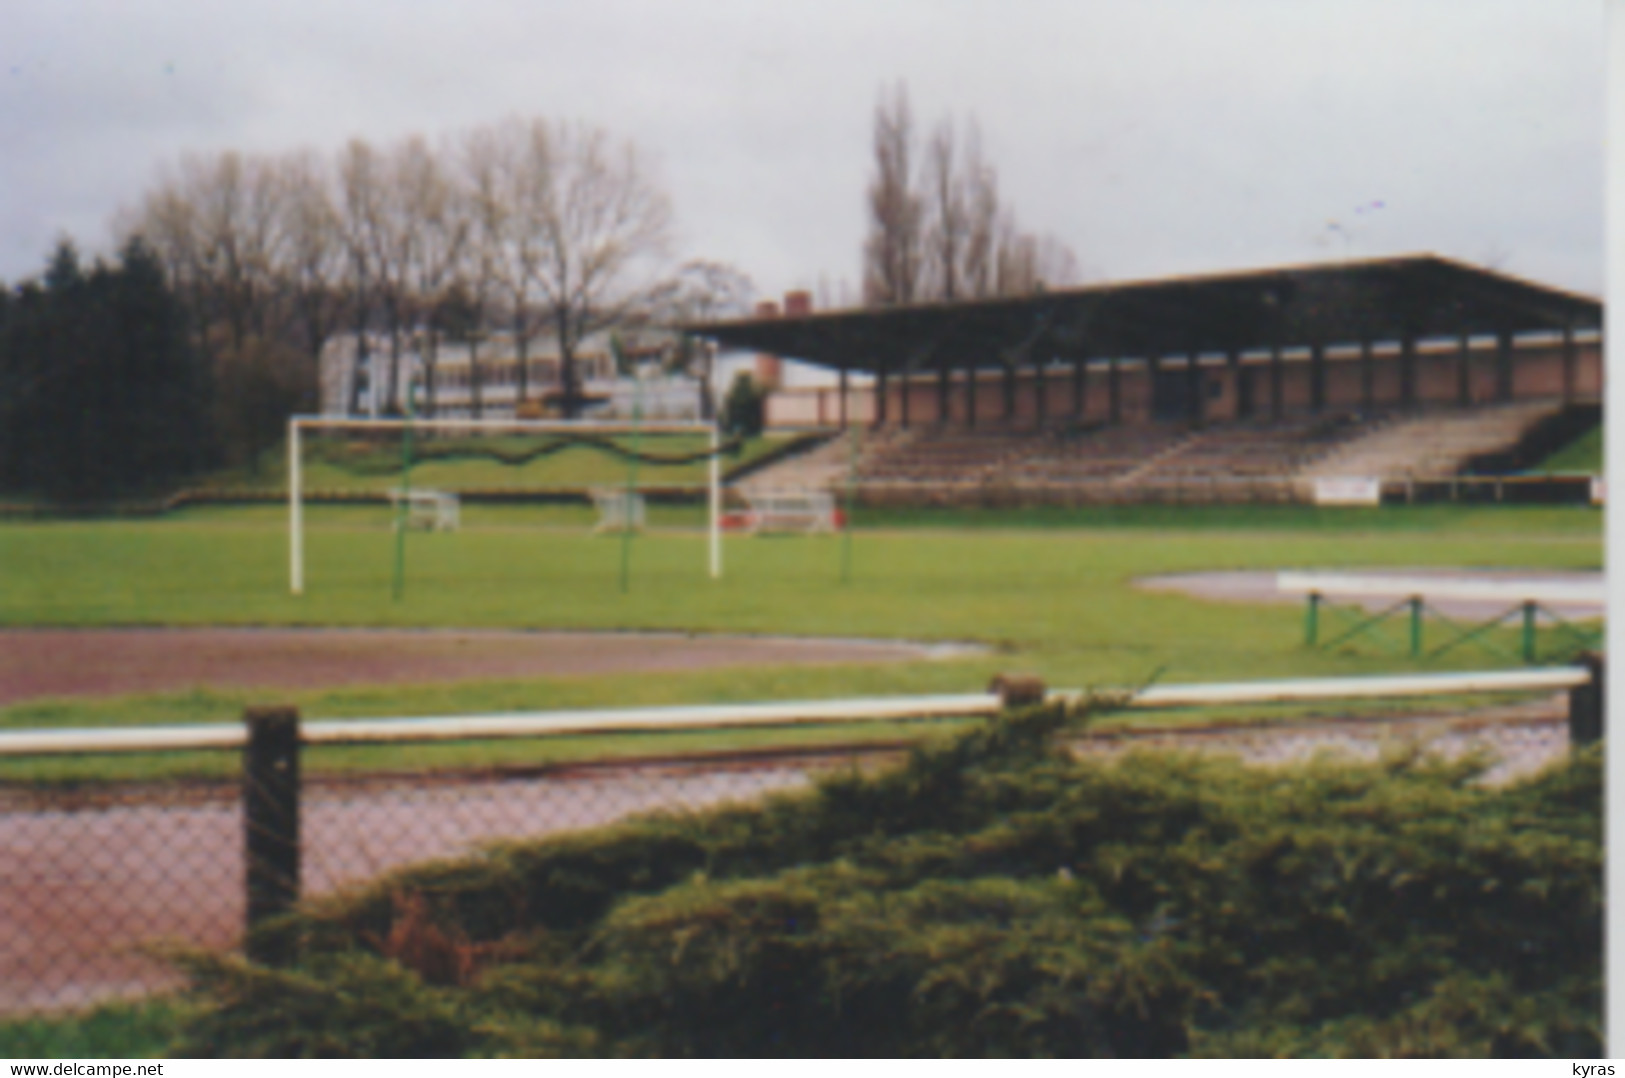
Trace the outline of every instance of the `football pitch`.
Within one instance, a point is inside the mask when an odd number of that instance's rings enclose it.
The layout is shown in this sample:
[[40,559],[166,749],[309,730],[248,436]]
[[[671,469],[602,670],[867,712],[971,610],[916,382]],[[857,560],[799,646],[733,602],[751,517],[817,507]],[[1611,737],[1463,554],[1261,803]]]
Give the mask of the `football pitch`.
[[[721,702],[898,693],[978,691],[997,670],[1022,670],[1064,688],[1345,674],[1506,665],[1492,654],[1466,646],[1433,664],[1411,659],[1400,650],[1316,651],[1302,646],[1302,612],[1290,606],[1211,601],[1136,588],[1137,579],[1162,574],[1233,569],[1400,567],[1595,569],[1603,564],[1602,514],[1590,508],[1424,506],[1377,509],[1155,507],[1064,511],[860,513],[847,551],[841,536],[727,537],[722,579],[708,578],[699,510],[656,507],[649,531],[631,541],[628,587],[621,591],[621,541],[591,534],[592,513],[583,506],[473,506],[458,533],[407,536],[404,596],[391,598],[394,538],[386,508],[316,506],[307,510],[307,594],[288,594],[286,512],[279,507],[199,508],[150,519],[0,523],[0,627],[261,626],[623,630],[974,642],[983,650],[954,658],[880,665],[762,666],[337,688],[278,694],[321,716],[451,714],[507,709]],[[8,727],[224,720],[258,693],[200,685],[187,692],[35,700],[0,709],[0,723]]]

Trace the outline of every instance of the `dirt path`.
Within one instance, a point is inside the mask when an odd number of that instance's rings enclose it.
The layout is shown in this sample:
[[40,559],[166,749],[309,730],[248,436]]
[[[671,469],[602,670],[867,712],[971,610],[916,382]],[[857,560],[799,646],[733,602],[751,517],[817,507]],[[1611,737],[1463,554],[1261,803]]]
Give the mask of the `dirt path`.
[[361,684],[390,684],[676,670],[738,666],[907,662],[965,653],[965,647],[884,641],[662,633],[616,633],[392,630],[186,629],[0,629],[0,706],[39,697],[88,696],[187,690],[194,687],[317,688]]

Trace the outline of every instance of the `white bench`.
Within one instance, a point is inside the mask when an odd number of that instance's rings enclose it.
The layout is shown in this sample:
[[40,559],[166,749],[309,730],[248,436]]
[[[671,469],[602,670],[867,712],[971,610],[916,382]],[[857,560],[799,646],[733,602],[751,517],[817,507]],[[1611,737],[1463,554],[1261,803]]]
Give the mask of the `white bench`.
[[398,510],[404,497],[407,509],[404,525],[409,529],[440,531],[456,531],[460,526],[460,504],[458,496],[449,492],[421,489],[412,489],[404,492],[393,488],[388,492],[392,506]]

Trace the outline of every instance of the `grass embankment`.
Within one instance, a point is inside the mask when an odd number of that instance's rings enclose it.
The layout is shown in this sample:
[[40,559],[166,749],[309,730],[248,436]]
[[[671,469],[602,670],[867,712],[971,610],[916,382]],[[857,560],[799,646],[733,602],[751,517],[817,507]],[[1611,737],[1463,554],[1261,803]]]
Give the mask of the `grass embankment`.
[[[418,434],[414,441],[411,477],[413,487],[458,491],[583,490],[590,487],[626,484],[629,476],[629,454],[639,454],[635,475],[639,486],[703,488],[707,484],[709,436],[705,434],[598,434],[449,438]],[[363,440],[327,432],[308,432],[303,436],[302,487],[305,491],[383,491],[399,486],[404,451],[398,432]],[[286,448],[276,447],[262,454],[256,467],[219,472],[199,485],[203,489],[274,491],[287,488]],[[748,439],[721,459],[724,471],[736,470],[782,448],[795,437],[780,435]]]
[[1533,470],[1538,472],[1559,473],[1563,472],[1597,474],[1603,474],[1606,469],[1604,454],[1604,428],[1600,424],[1546,459]]
[[268,933],[294,960],[275,970],[216,955],[195,958],[196,989],[179,1022],[178,1054],[417,1056],[488,1055],[1594,1056],[1601,1048],[1601,773],[1599,752],[1501,792],[1472,785],[1472,763],[1248,768],[1229,762],[1155,753],[1107,765],[1049,751],[1057,711],[1012,716],[877,776],[840,775],[810,793],[775,797],[760,806],[652,819],[404,871],[356,893],[312,904]]

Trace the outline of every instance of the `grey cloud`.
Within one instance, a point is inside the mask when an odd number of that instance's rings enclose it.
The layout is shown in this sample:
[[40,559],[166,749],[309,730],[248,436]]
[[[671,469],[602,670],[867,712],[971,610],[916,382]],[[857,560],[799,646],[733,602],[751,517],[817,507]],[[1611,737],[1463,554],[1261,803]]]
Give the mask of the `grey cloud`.
[[[1004,188],[1028,227],[1060,234],[1095,276],[1120,277],[1426,249],[1468,259],[1503,253],[1511,270],[1594,291],[1602,279],[1602,8],[1580,0],[1232,0],[931,2],[697,0],[691,3],[500,0],[319,3],[314,0],[176,0],[140,6],[103,0],[6,0],[0,25],[0,278],[36,272],[59,231],[96,246],[114,209],[137,198],[159,165],[186,150],[334,148],[354,134],[383,142],[417,130],[433,134],[515,114],[543,114],[597,122],[648,149],[670,187],[686,252],[734,261],[770,293],[856,275],[868,165],[869,112],[881,83],[906,78],[922,129],[943,115],[977,115]],[[1349,224],[1354,208],[1377,198],[1385,210]]]

